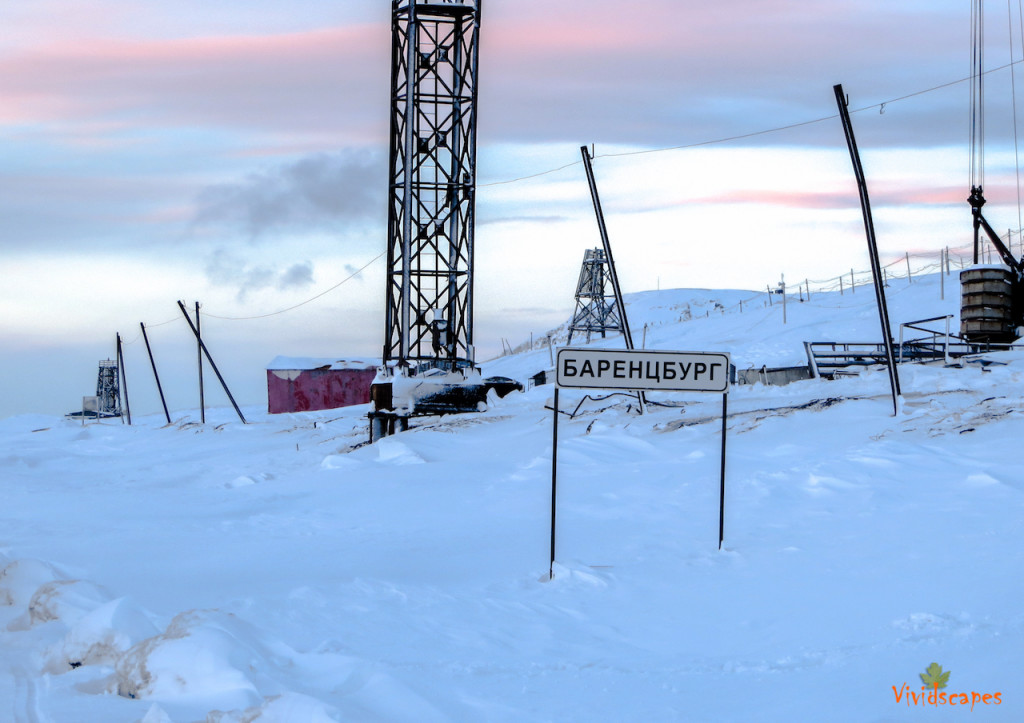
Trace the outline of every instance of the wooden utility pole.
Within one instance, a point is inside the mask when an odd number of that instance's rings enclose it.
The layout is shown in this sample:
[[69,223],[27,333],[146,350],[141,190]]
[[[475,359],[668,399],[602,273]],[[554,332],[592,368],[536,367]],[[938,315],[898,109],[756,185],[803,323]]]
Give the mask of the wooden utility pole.
[[171,424],[169,413],[155,363],[154,357],[148,339],[144,323],[140,322],[140,326],[155,379],[158,391],[167,423]]
[[196,337],[201,349],[223,388],[236,412],[243,424],[248,423],[242,413],[207,348],[199,335],[199,331],[193,323],[183,303],[179,300],[178,305],[191,329]]
[[199,402],[201,418],[201,423],[205,424],[205,411],[204,390],[203,367],[203,352],[201,338],[200,305],[197,300],[195,303],[195,328],[197,340],[198,371],[199,393]]

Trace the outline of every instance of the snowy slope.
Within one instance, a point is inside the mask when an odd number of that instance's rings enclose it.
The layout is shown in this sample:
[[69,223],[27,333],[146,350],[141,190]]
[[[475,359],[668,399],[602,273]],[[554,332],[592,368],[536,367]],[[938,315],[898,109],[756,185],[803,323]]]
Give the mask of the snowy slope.
[[[626,396],[586,402],[579,416],[559,422],[558,560],[554,580],[547,582],[551,456],[550,385],[497,401],[484,413],[429,420],[409,431],[367,446],[364,408],[271,416],[247,409],[248,426],[221,409],[203,427],[188,419],[143,418],[131,427],[26,415],[0,421],[0,720],[89,722],[542,720],[851,721],[936,719],[1021,720],[1024,694],[1014,672],[1024,641],[1020,570],[1024,561],[1024,484],[1015,447],[1023,432],[1024,351],[958,367],[903,366],[904,409],[894,418],[884,370],[838,381],[736,387],[730,394],[725,548],[717,550],[721,397],[665,395],[641,417]],[[633,295],[629,311],[635,331],[648,324],[648,347],[730,351],[738,366],[803,363],[803,340],[876,340],[874,298],[863,286],[853,295],[824,294],[781,310],[763,308],[750,292],[668,291]],[[955,288],[940,302],[937,275],[890,288],[893,323],[955,312]],[[947,691],[980,694],[973,710],[907,705],[932,661],[951,671]],[[548,350],[533,351],[492,361],[485,372],[523,378],[547,366]],[[564,391],[563,408],[574,409],[582,394]]]
[[[789,296],[784,311],[780,296],[774,295],[769,306],[768,294],[742,290],[676,289],[625,294],[627,313],[635,346],[656,349],[731,352],[733,364],[740,368],[780,367],[807,364],[804,341],[878,342],[881,338],[876,301],[872,287],[859,286],[852,290],[848,287],[843,292],[813,293],[809,300],[793,292]],[[932,275],[891,281],[886,293],[892,330],[898,339],[900,324],[952,314],[951,332],[959,330],[959,287],[956,274],[941,279],[937,273]],[[508,376],[524,381],[539,370],[553,367],[545,338],[535,338],[533,350],[511,356],[499,358],[485,365],[486,373]],[[595,334],[590,344],[595,347],[625,348],[620,334],[602,340]],[[554,348],[567,343],[567,324],[554,331],[552,339]],[[578,333],[573,336],[573,346],[586,346],[586,337]],[[933,322],[927,328],[944,331],[944,323]],[[924,335],[912,330],[907,332],[907,339]]]

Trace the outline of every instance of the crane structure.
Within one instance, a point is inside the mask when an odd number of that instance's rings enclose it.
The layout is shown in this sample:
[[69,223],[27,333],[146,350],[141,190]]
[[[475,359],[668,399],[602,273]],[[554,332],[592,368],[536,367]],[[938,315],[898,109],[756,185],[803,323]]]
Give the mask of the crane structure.
[[[982,213],[986,200],[984,194],[985,148],[985,110],[984,15],[983,0],[972,0],[971,21],[970,144],[970,194],[967,200],[971,208],[973,224],[973,268],[961,270],[961,336],[968,341],[986,344],[1012,342],[1020,337],[1020,330],[1024,324],[1024,259],[1017,259]],[[1001,266],[980,266],[982,231],[994,248],[1001,261]]]
[[997,252],[1002,262],[1019,276],[1024,273],[1024,263],[1014,257],[997,233],[985,218],[981,210],[987,201],[984,196],[985,146],[985,114],[984,17],[983,0],[972,0],[971,38],[970,119],[970,194],[967,201],[971,207],[973,222],[973,262],[978,265],[981,255],[980,235],[983,230]]

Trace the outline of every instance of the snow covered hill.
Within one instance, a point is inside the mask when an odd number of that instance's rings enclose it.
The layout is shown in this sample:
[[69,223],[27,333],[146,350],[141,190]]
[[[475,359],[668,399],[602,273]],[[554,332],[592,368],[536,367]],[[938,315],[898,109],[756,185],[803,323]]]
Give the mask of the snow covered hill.
[[[737,386],[730,393],[724,550],[717,547],[721,396],[662,394],[643,416],[625,395],[584,401],[577,416],[559,423],[558,546],[554,580],[547,580],[551,467],[551,385],[499,400],[479,414],[425,420],[407,432],[367,445],[365,407],[273,417],[249,408],[243,426],[229,409],[211,412],[205,426],[186,416],[164,426],[162,416],[88,425],[53,417],[23,416],[0,420],[0,720],[104,723],[610,720],[763,721],[1024,720],[1024,692],[1014,673],[1024,645],[1021,569],[1024,562],[1024,482],[1016,447],[1023,433],[1024,350],[990,354],[957,367],[904,364],[902,413],[894,417],[884,369],[836,381],[808,380],[783,387]],[[749,291],[670,290],[632,295],[628,312],[638,342],[645,323],[647,348],[730,352],[737,367],[804,364],[803,341],[871,341],[880,337],[870,288],[788,303],[786,325],[778,306]],[[956,312],[958,287],[934,275],[893,282],[888,296],[893,324]],[[549,351],[538,339],[533,350],[487,363],[485,372],[524,379],[549,366]],[[921,675],[933,661],[950,673],[941,703],[924,705]],[[563,391],[561,408],[574,410],[584,394]]]
[[[675,289],[625,295],[628,317],[635,346],[656,349],[729,352],[736,367],[779,367],[807,364],[804,341],[880,342],[878,309],[872,287],[860,285],[853,290],[847,287],[844,292],[813,293],[810,299],[792,292],[784,308],[780,296],[743,290]],[[943,278],[935,274],[891,281],[886,293],[893,334],[898,337],[900,324],[952,314],[951,332],[959,330],[959,286],[956,274]],[[485,372],[525,380],[538,370],[552,366],[546,339],[537,337],[532,350],[511,356],[501,357],[485,365]],[[618,334],[603,341],[595,334],[590,344],[596,347],[625,348]],[[565,345],[568,335],[566,324],[552,332],[553,348]],[[576,333],[572,346],[585,345],[586,337]],[[944,325],[935,321],[927,327],[943,331]],[[907,331],[908,338],[922,336],[921,332]]]

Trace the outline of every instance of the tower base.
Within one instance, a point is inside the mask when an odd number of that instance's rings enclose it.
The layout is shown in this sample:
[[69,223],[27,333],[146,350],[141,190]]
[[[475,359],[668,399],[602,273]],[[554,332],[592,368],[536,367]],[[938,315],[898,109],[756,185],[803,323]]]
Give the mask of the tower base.
[[489,393],[493,390],[500,399],[513,391],[523,391],[523,385],[507,377],[492,377],[481,379],[474,369],[465,372],[430,374],[419,376],[406,376],[401,373],[386,375],[379,375],[371,387],[371,399],[374,409],[368,413],[371,442],[407,429],[412,417],[437,416],[484,411]]

